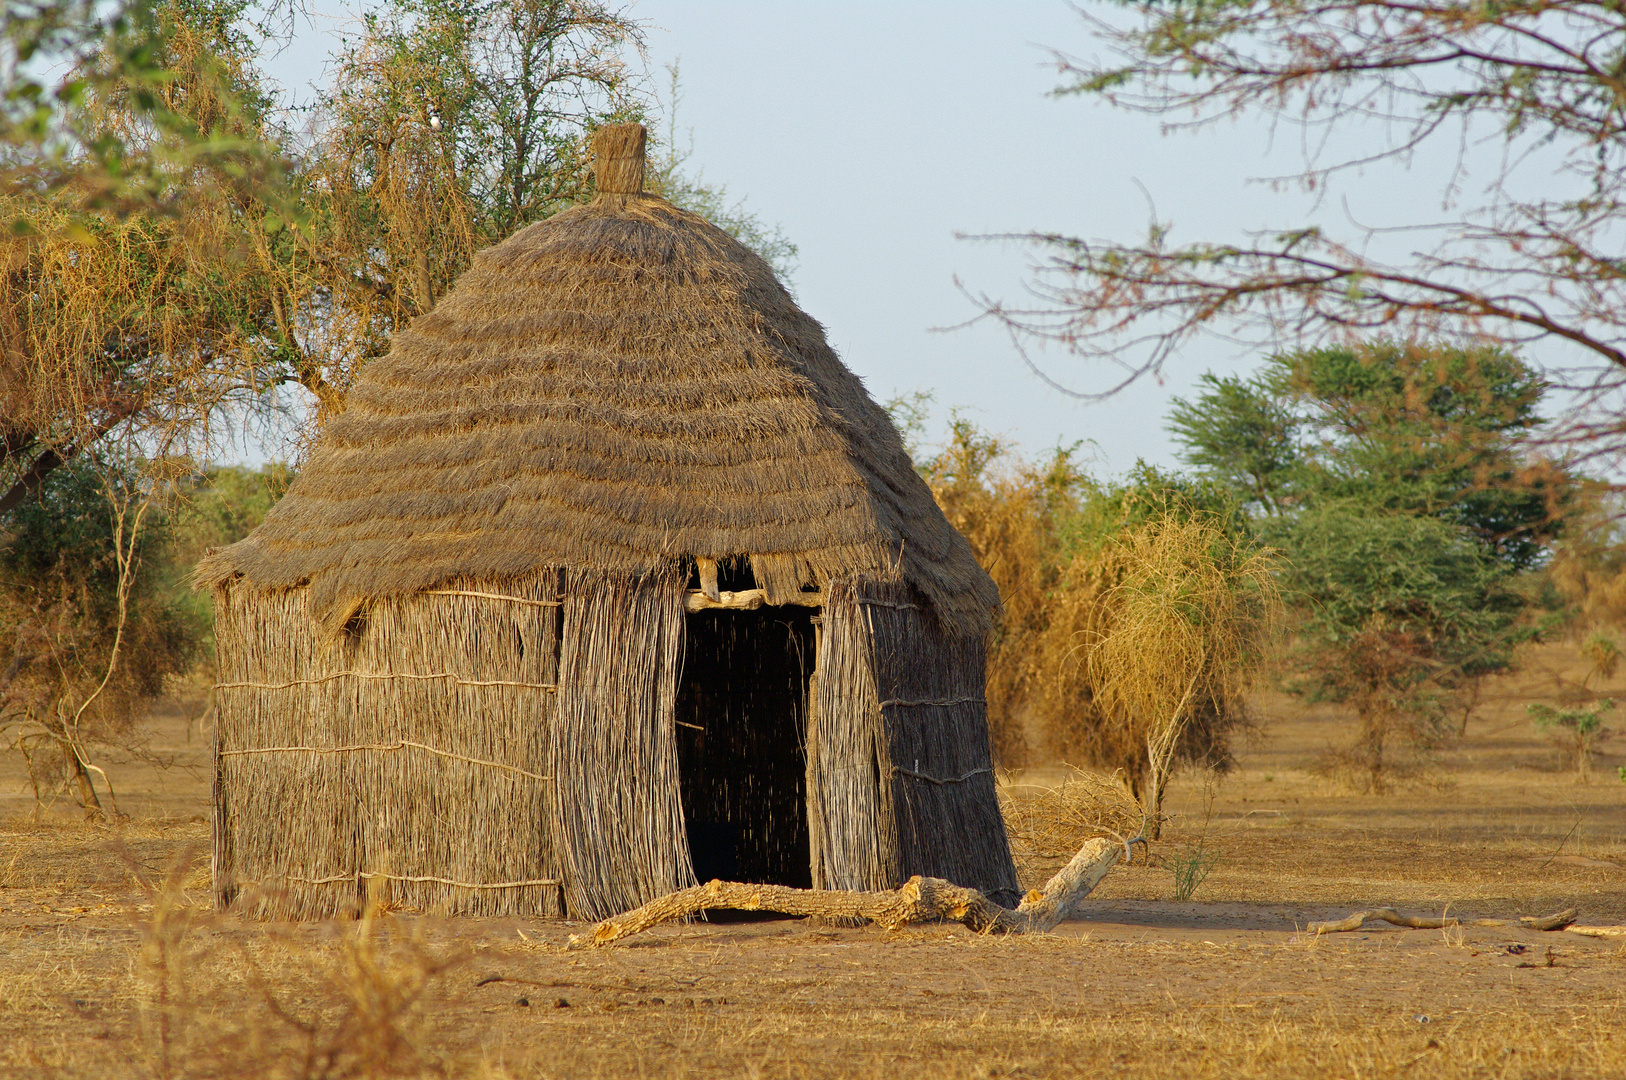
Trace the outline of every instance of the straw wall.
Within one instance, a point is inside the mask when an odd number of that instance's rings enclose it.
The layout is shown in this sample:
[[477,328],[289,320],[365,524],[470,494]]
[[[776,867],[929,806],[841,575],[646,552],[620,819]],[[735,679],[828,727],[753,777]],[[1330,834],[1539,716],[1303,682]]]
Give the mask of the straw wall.
[[881,782],[881,768],[886,756],[865,625],[851,582],[834,582],[827,588],[818,637],[816,664],[808,720],[807,757],[812,878],[815,888],[866,890],[891,888],[898,880],[899,864],[889,787]]
[[[675,569],[662,574],[549,571],[514,583],[451,588],[373,604],[335,643],[321,640],[304,588],[266,593],[232,584],[216,592],[220,647],[215,870],[219,899],[271,917],[320,917],[356,910],[373,887],[394,904],[426,911],[604,918],[694,882],[684,818],[675,707],[685,629],[684,576]],[[724,705],[692,693],[690,725],[750,720],[724,786],[785,825],[762,829],[764,873],[789,878],[783,855],[808,850],[817,887],[887,889],[916,873],[949,878],[1014,904],[1015,880],[995,796],[983,701],[983,647],[980,638],[945,636],[907,584],[848,579],[830,584],[821,616],[806,720],[807,840],[793,807],[778,804],[801,785],[781,774],[795,759],[799,665],[762,652],[771,642],[720,640],[771,617],[767,611],[712,630],[712,672],[738,667],[764,686]],[[691,799],[717,788],[714,778],[690,777]],[[777,650],[794,649],[804,630],[778,640]],[[782,738],[754,729],[771,721],[784,727]],[[699,754],[700,769],[724,767]]]
[[483,590],[488,596],[427,594],[378,602],[335,643],[320,640],[304,588],[266,593],[229,585],[215,592],[221,669],[218,693],[215,877],[220,902],[243,901],[252,912],[275,917],[320,917],[357,909],[371,883],[392,903],[414,908],[476,914],[563,914],[552,828],[555,787],[551,739],[558,673],[560,607],[557,571]]
[[888,889],[915,874],[942,877],[983,891],[1012,907],[1019,898],[1003,820],[999,815],[986,722],[984,648],[981,637],[945,635],[906,584],[858,578],[832,584],[826,593],[809,735],[809,785],[815,885],[823,888]]
[[627,575],[571,570],[566,576],[560,699],[551,772],[562,781],[556,829],[557,847],[565,877],[568,911],[573,918],[602,919],[695,882],[688,854],[679,790],[677,748],[673,733],[674,698],[684,618],[683,576],[675,570],[663,574]]
[[1020,899],[1003,819],[999,811],[986,715],[985,686],[986,658],[982,636],[945,636],[931,612],[913,601],[908,585],[866,582],[860,587],[858,603],[869,635],[871,661],[888,756],[880,769],[889,789],[899,847],[899,878],[918,875],[938,877],[980,890],[996,901],[1013,907]]

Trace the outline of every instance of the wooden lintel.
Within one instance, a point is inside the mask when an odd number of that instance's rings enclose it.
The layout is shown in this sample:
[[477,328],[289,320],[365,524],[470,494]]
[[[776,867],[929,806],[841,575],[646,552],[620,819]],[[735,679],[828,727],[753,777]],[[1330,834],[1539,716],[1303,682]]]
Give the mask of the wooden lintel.
[[[715,600],[699,590],[691,590],[686,598],[686,610],[691,613],[712,609],[755,610],[768,603],[764,589],[751,589],[737,592],[720,591]],[[824,599],[822,592],[805,592],[792,595],[785,603],[802,606],[823,607]]]

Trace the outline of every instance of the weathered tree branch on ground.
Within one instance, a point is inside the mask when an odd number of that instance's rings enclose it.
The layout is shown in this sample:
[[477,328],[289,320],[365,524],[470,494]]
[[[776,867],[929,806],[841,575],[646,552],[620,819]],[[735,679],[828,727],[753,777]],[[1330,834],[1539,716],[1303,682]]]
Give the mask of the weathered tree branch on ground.
[[1580,925],[1572,925],[1562,928],[1569,932],[1591,937],[1602,938],[1619,938],[1626,939],[1626,925],[1604,926]]
[[1516,926],[1541,931],[1568,931],[1592,937],[1626,937],[1626,926],[1576,926],[1577,909],[1571,908],[1542,917],[1524,916],[1516,920],[1498,919],[1477,919],[1463,920],[1449,916],[1435,917],[1402,915],[1391,907],[1356,912],[1341,920],[1310,923],[1305,930],[1314,935],[1357,931],[1370,920],[1380,920],[1394,925],[1416,929],[1438,929],[1453,926],[1492,927]]
[[1099,884],[1128,848],[1105,839],[1092,839],[1040,890],[1031,891],[1014,911],[998,906],[978,891],[935,878],[913,877],[897,890],[882,892],[800,889],[791,887],[718,881],[674,892],[598,924],[588,934],[570,936],[569,947],[575,949],[606,945],[668,921],[689,917],[709,909],[763,911],[846,920],[864,919],[894,930],[918,922],[940,920],[959,922],[979,933],[1044,933],[1054,928]]

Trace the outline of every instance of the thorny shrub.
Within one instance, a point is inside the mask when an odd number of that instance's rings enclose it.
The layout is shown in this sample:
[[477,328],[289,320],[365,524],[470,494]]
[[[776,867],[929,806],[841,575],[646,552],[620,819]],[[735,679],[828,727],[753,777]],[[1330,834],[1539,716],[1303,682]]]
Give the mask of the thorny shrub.
[[[1185,481],[1140,464],[1123,483],[1105,484],[1090,478],[1076,461],[1077,448],[1060,448],[1039,463],[1023,462],[1005,442],[956,416],[946,445],[931,455],[914,450],[921,470],[949,521],[968,539],[976,556],[998,585],[1005,608],[989,650],[987,694],[990,730],[997,758],[1005,766],[1019,766],[1041,758],[1075,761],[1122,774],[1138,796],[1154,771],[1147,735],[1165,721],[1131,710],[1121,682],[1105,681],[1108,669],[1087,659],[1147,588],[1134,583],[1157,536],[1174,536],[1188,522],[1202,538],[1198,548],[1178,557],[1219,570],[1245,565],[1258,552],[1235,501],[1212,485]],[[1230,737],[1249,721],[1239,679],[1200,677],[1183,709],[1172,752],[1175,760],[1225,768],[1231,760]],[[907,438],[918,435],[924,413],[921,397],[891,403]],[[1182,577],[1170,563],[1171,581]]]

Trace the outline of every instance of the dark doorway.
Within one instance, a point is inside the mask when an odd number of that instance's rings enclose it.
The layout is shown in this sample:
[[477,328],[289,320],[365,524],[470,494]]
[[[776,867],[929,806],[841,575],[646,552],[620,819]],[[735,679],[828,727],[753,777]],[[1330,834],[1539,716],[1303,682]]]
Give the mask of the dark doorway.
[[809,608],[766,607],[755,610],[716,610],[687,615],[683,665],[675,711],[682,800],[694,869],[701,883],[714,879],[811,887],[811,877],[805,791],[806,688],[814,660],[815,637]]

